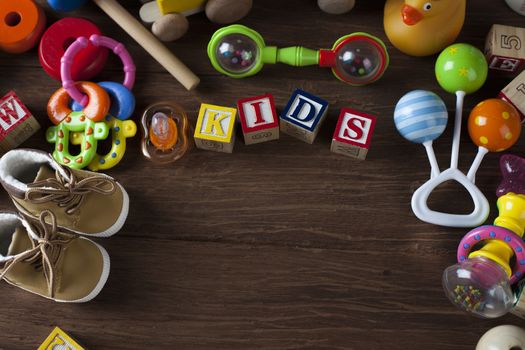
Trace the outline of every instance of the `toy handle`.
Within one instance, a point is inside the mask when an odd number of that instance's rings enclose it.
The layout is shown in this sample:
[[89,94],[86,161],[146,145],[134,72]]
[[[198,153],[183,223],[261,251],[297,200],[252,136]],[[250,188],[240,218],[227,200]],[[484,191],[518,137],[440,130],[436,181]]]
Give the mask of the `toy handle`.
[[272,47],[265,47],[263,54],[263,62],[272,64],[279,63],[283,63],[292,66],[302,66],[319,65],[319,51],[310,49],[304,47],[296,46],[293,47],[282,48]]
[[200,80],[190,69],[175,56],[149,31],[125,9],[115,0],[92,0],[98,6],[122,28],[155,59],[174,77],[187,89],[191,90],[199,84]]

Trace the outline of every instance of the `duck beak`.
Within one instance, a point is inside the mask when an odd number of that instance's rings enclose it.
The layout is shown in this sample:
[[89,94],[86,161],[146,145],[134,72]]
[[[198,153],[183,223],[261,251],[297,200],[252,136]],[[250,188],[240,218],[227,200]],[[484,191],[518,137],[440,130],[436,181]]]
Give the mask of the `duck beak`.
[[416,24],[424,18],[423,14],[412,6],[405,4],[402,10],[402,16],[404,23],[411,26]]

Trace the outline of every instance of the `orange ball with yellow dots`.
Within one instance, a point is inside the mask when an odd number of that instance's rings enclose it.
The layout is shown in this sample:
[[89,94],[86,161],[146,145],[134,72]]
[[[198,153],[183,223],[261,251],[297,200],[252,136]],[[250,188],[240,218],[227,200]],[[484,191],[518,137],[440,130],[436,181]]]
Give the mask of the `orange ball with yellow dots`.
[[519,138],[521,131],[521,123],[519,114],[515,108],[510,104],[500,99],[488,99],[478,104],[472,111],[469,117],[468,124],[468,128],[471,139],[477,146],[485,148],[492,152],[501,152],[511,147]]

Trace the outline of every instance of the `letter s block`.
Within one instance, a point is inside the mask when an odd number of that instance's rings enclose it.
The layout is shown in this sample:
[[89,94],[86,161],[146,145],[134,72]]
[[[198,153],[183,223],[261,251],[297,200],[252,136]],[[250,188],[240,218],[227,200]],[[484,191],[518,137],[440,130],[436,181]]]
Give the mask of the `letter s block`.
[[194,136],[196,146],[201,149],[228,153],[232,153],[235,141],[235,127],[236,109],[208,104],[201,104]]
[[339,118],[333,137],[331,147],[331,152],[362,160],[366,158],[370,144],[373,132],[375,126],[376,118],[370,115],[346,108],[342,108]]
[[281,114],[280,123],[281,131],[289,135],[297,138],[311,145],[314,141],[326,116],[328,108],[328,102],[316,96],[310,94],[297,88],[292,95],[287,105]]

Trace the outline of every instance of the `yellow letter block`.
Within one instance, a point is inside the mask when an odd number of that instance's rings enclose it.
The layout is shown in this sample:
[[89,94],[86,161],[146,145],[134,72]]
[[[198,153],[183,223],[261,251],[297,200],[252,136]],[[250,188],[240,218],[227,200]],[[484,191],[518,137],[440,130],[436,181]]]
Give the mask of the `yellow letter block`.
[[66,350],[86,350],[76,342],[74,340],[58,327],[55,328],[42,344],[39,346],[38,350],[53,350],[57,349]]
[[163,14],[174,13],[179,13],[183,14],[187,16],[201,11],[204,9],[205,4],[207,0],[156,0],[161,13]]
[[237,109],[207,104],[201,104],[194,136],[196,146],[201,149],[228,153],[232,153],[235,141],[235,135],[234,130]]

